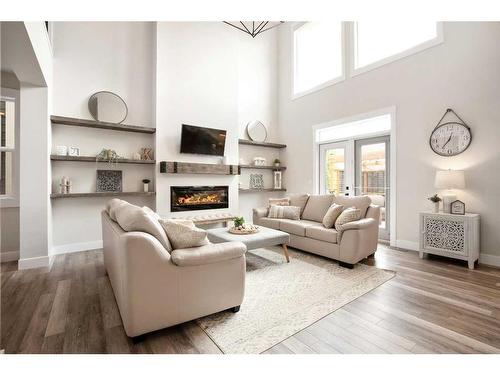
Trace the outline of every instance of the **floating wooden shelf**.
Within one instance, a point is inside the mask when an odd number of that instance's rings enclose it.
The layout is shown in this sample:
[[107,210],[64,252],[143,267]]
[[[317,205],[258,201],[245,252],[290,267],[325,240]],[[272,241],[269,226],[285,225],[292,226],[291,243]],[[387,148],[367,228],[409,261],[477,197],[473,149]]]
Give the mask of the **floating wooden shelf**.
[[230,175],[240,175],[239,165],[208,164],[202,163],[175,162],[171,162],[163,161],[160,164],[160,173],[183,174],[207,174]]
[[249,140],[241,139],[239,139],[239,144],[246,145],[263,147],[278,148],[284,148],[287,146],[284,144],[273,143],[265,142],[257,142]]
[[92,193],[72,193],[66,194],[54,193],[49,196],[53,199],[66,198],[96,197],[100,197],[123,196],[153,196],[157,193],[153,192],[94,192]]
[[268,188],[260,189],[248,189],[240,188],[239,191],[242,192],[277,192],[281,191],[282,192],[287,190],[283,188],[281,189]]
[[279,170],[286,170],[286,167],[282,166],[278,167],[270,166],[265,166],[247,165],[243,165],[239,164],[240,168],[249,169],[260,169]]
[[135,132],[140,133],[154,134],[157,130],[155,128],[132,125],[119,124],[106,122],[95,121],[91,120],[74,118],[58,116],[51,116],[51,120],[52,124],[56,124],[72,126],[77,126],[82,127],[103,129],[119,131]]
[[87,162],[91,162],[114,163],[118,163],[141,164],[145,164],[152,165],[156,164],[156,160],[146,160],[124,159],[118,159],[111,161],[103,159],[96,159],[96,157],[88,156],[69,156],[55,155],[51,155],[51,160],[56,161],[68,161]]

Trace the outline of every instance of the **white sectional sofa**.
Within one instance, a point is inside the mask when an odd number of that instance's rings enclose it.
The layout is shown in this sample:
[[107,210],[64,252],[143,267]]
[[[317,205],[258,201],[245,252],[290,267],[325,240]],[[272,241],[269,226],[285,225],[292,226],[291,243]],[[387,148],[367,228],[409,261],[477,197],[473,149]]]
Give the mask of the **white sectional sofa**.
[[[366,196],[348,197],[344,196],[299,194],[290,197],[290,205],[302,207],[300,220],[280,219],[268,218],[268,207],[253,209],[253,220],[254,224],[280,230],[290,234],[290,246],[312,253],[338,260],[342,266],[351,268],[356,263],[374,253],[377,249],[380,208],[371,204],[371,199]],[[344,225],[341,234],[335,228],[324,228],[322,221],[328,209],[334,203],[340,204],[346,207],[355,207],[361,210],[361,219]]]

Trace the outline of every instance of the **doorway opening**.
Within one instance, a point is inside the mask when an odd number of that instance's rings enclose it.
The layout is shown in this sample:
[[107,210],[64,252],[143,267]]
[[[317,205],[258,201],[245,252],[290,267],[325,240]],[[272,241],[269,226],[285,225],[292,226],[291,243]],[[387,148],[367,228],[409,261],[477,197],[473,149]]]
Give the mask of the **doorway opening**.
[[337,121],[315,127],[315,148],[316,192],[323,194],[329,194],[349,196],[369,196],[373,204],[379,206],[381,210],[379,225],[379,239],[391,241],[391,232],[395,232],[395,199],[394,195],[395,181],[394,175],[395,167],[395,160],[391,157],[395,148],[393,144],[395,135],[393,110],[386,110]]

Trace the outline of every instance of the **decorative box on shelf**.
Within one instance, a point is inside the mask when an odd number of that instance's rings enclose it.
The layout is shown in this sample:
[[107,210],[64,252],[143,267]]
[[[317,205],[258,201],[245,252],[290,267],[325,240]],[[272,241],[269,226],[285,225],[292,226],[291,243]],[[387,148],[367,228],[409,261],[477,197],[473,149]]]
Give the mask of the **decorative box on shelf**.
[[427,253],[468,261],[468,265],[470,269],[474,269],[474,264],[479,258],[480,236],[480,215],[468,213],[464,215],[460,215],[444,213],[422,212],[419,219],[420,226],[419,249],[419,254],[421,259]]

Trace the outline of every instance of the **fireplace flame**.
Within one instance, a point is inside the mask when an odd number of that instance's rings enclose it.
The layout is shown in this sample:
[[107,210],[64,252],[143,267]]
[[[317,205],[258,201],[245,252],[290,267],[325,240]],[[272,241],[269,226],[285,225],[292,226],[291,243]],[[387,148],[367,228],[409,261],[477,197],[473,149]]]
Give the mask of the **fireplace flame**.
[[217,194],[202,193],[198,194],[186,195],[182,197],[178,197],[177,202],[180,205],[189,205],[206,204],[221,203],[220,196]]

